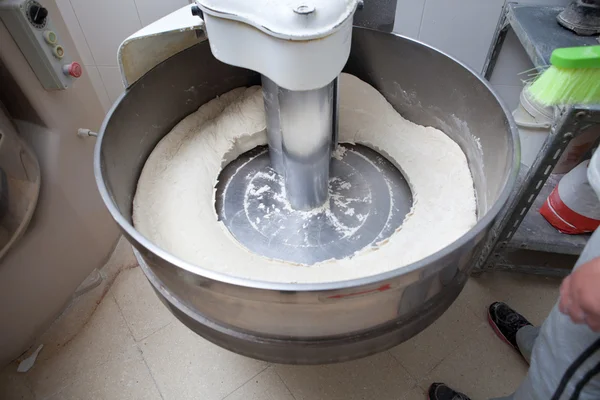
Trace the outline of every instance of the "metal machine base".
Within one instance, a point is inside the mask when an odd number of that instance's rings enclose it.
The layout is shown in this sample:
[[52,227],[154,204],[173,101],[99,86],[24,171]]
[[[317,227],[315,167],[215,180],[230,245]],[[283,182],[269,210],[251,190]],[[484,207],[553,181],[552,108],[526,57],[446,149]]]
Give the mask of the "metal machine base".
[[361,145],[344,144],[338,147],[331,161],[331,173],[329,181],[329,198],[323,206],[309,211],[294,210],[286,198],[284,179],[271,168],[267,148],[262,146],[243,154],[224,168],[219,177],[216,198],[216,209],[220,219],[239,242],[252,251],[270,258],[308,265],[334,258],[339,259],[350,256],[360,250],[388,238],[401,224],[412,206],[412,195],[408,184],[398,169],[390,162],[373,150]]

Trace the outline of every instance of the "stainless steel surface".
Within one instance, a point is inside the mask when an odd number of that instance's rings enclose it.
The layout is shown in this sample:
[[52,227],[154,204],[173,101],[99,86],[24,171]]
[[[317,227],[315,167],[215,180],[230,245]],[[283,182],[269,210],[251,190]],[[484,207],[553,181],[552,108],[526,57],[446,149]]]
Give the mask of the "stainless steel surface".
[[[284,95],[277,84],[267,77],[261,74],[261,79],[262,85],[267,127],[267,138],[269,149],[269,157],[271,162],[271,166],[280,176],[285,176],[285,171],[284,154],[282,148],[282,136],[280,120],[280,96]],[[336,78],[332,83],[333,96],[332,123],[332,131],[331,152],[336,148],[338,134],[339,94],[338,79]],[[319,115],[313,116],[307,116],[303,118],[319,118]],[[314,112],[320,112],[320,110],[308,110]],[[290,164],[290,169],[294,166]]]
[[37,204],[40,187],[40,168],[35,154],[18,135],[16,127],[0,102],[0,260],[4,257],[25,231],[32,217]]
[[261,79],[266,117],[267,133],[267,139],[269,150],[269,155],[271,166],[279,175],[284,176],[285,172],[284,159],[283,161],[282,139],[280,123],[279,106],[279,89],[278,85],[266,76],[261,75]]
[[328,198],[328,186],[334,124],[333,119],[335,106],[334,101],[334,93],[335,83],[333,81],[325,87],[306,91],[292,91],[280,87],[278,91],[279,118],[284,169],[285,189],[285,194],[293,209],[306,211],[322,206]]
[[411,191],[400,171],[391,163],[374,151],[364,146],[345,144],[340,146],[331,160],[331,175],[328,186],[329,194],[327,203],[323,207],[306,211],[292,209],[285,196],[284,179],[270,167],[266,147],[260,147],[248,152],[229,164],[219,175],[216,197],[216,209],[220,219],[239,242],[251,251],[271,258],[309,265],[334,258],[341,259],[387,238],[400,226],[412,205]]
[[269,154],[273,168],[285,181],[285,189],[281,194],[286,197],[293,209],[306,211],[320,207],[328,200],[328,186],[330,165],[329,161],[336,137],[337,123],[334,118],[337,114],[337,79],[322,88],[306,91],[293,91],[282,88],[267,77],[261,75],[266,116]]
[[[573,138],[600,124],[600,105],[580,106],[559,109],[557,113],[559,117],[554,121],[551,131],[532,166],[523,175],[505,208],[503,209],[488,241],[474,269],[476,273],[499,269],[554,276],[567,274],[558,266],[561,262],[569,268],[573,265],[574,256],[581,252],[589,235],[569,237],[554,230],[538,213],[539,208],[535,205],[545,201],[545,197],[538,198],[545,187],[554,167]],[[556,23],[556,16],[564,9],[560,7],[523,5],[508,3],[500,20],[485,64],[484,73],[486,77],[491,77],[496,59],[508,29],[512,28],[536,68],[542,71],[548,64],[552,52],[555,48],[588,45],[594,44],[595,38],[579,36],[572,32],[563,28]],[[544,261],[552,257],[552,262]]]
[[378,89],[398,112],[414,122],[442,129],[464,149],[473,175],[478,202],[478,222],[471,230],[447,247],[418,262],[384,273],[354,280],[316,284],[279,283],[243,279],[215,271],[211,265],[191,265],[157,247],[135,230],[131,223],[132,200],[142,167],[157,142],[181,119],[211,99],[236,87],[260,83],[260,76],[249,71],[222,64],[212,56],[208,43],[204,42],[175,55],[149,72],[122,95],[106,117],[96,145],[95,169],[99,190],[108,208],[124,234],[137,250],[142,267],[159,296],[178,318],[195,331],[217,344],[245,355],[277,362],[308,364],[342,361],[365,356],[395,346],[423,330],[442,314],[459,294],[501,208],[507,200],[515,181],[519,162],[517,130],[508,110],[491,88],[479,75],[450,57],[428,46],[406,38],[354,27],[351,54],[345,69]]

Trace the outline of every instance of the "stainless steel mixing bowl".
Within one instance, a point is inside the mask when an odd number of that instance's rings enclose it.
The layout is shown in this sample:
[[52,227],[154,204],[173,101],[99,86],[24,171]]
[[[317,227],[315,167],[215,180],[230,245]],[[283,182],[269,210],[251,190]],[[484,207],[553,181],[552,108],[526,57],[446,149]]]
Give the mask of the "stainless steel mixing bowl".
[[433,322],[451,305],[462,289],[475,259],[488,238],[493,223],[515,183],[519,162],[517,131],[509,112],[487,82],[462,64],[433,48],[403,37],[354,27],[351,55],[345,69],[378,89],[396,109],[409,120],[441,129],[458,143],[466,153],[474,179],[478,203],[478,224],[460,239],[438,252],[416,263],[385,273],[356,280],[321,284],[272,283],[243,279],[216,272],[208,265],[191,265],[160,249],[136,231],[131,222],[132,202],[142,167],[156,144],[180,120],[214,97],[237,87],[261,83],[259,74],[223,64],[214,58],[206,41],[173,56],[146,74],[121,96],[106,117],[98,139],[95,155],[95,173],[100,192],[113,217],[136,250],[142,269],[165,305],[189,328],[218,345],[247,356],[282,363],[309,364],[337,362],[366,356],[394,346],[414,336]]

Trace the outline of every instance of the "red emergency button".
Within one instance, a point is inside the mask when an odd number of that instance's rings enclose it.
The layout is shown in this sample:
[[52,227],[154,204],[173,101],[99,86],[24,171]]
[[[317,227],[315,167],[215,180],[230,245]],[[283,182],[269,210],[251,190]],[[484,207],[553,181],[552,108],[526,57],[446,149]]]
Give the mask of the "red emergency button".
[[79,78],[82,74],[82,68],[80,64],[76,62],[71,63],[63,66],[63,72],[67,75],[71,76],[75,78]]

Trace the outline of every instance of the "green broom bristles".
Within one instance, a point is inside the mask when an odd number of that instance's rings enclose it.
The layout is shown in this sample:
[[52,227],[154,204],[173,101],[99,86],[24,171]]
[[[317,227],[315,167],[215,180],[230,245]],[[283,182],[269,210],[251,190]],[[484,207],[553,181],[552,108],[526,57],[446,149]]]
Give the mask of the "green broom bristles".
[[544,105],[577,104],[600,104],[600,46],[584,46],[580,47],[554,49],[550,59],[552,66],[538,76],[529,88],[529,92],[533,99]]
[[537,78],[529,88],[530,93],[535,100],[545,105],[572,104],[581,104],[600,103],[600,68],[587,68],[583,69],[569,68],[562,68],[551,66]]

